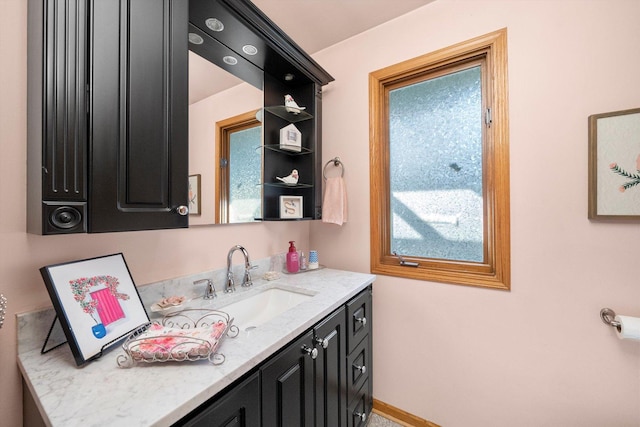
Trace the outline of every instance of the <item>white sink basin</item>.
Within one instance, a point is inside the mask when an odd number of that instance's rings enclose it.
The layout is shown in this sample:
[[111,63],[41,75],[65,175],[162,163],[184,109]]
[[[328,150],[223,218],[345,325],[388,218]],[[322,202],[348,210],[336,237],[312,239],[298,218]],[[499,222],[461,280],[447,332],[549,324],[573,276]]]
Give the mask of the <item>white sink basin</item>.
[[227,313],[234,319],[234,323],[242,330],[252,329],[272,319],[293,307],[313,297],[313,295],[305,294],[280,288],[271,288],[252,296],[230,304],[215,308]]

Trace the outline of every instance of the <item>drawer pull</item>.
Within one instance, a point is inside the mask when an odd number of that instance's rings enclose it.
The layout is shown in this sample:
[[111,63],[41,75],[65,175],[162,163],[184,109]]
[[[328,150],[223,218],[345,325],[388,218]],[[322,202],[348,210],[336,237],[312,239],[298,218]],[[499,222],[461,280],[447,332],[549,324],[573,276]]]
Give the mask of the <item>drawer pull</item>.
[[312,359],[316,359],[318,355],[318,351],[317,348],[309,348],[308,346],[304,345],[302,347],[302,352],[308,354]]
[[362,365],[362,366],[353,364],[353,367],[354,369],[359,371],[361,374],[365,374],[366,372],[366,366]]
[[365,422],[367,417],[366,413],[362,412],[364,413],[355,412],[354,415],[355,417],[360,419],[363,422]]
[[357,322],[362,324],[362,326],[366,326],[367,321],[366,317],[354,317],[354,320]]
[[322,338],[317,337],[314,341],[324,349],[328,348],[329,344],[329,340],[325,338],[324,339]]

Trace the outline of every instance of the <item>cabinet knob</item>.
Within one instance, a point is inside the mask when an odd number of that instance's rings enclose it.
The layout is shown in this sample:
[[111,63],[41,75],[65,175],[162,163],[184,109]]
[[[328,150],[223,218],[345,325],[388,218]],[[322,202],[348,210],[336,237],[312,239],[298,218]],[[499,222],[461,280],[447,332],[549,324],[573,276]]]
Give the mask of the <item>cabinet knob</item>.
[[357,413],[354,413],[354,417],[358,418],[363,422],[365,422],[367,417],[366,413],[362,412],[364,413],[355,412]]
[[314,341],[324,349],[328,348],[329,344],[329,340],[325,338],[324,339],[319,337],[317,337]]
[[318,351],[317,348],[311,348],[305,345],[303,345],[302,348],[302,352],[308,354],[312,359],[316,359],[318,355]]
[[176,211],[179,215],[184,216],[186,216],[189,212],[189,210],[187,206],[183,205],[176,207]]
[[366,372],[366,366],[362,365],[362,366],[353,364],[353,368],[356,370],[360,371],[361,374],[365,374]]
[[357,322],[362,324],[362,326],[365,326],[367,322],[367,321],[366,317],[354,317],[354,320]]

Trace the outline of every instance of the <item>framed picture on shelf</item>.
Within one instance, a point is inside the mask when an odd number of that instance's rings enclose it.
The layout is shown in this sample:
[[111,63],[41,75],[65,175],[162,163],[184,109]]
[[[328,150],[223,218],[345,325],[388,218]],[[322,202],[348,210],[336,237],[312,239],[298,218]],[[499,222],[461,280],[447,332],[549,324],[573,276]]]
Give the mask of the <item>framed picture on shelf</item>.
[[640,219],[640,108],[593,115],[589,116],[589,182],[588,219],[621,220]]
[[294,219],[303,217],[303,196],[290,196],[280,195],[280,219]]
[[71,262],[42,267],[40,271],[56,312],[57,317],[70,347],[76,363],[79,366],[100,356],[104,350],[149,322],[149,318],[129,271],[122,253]]
[[190,174],[188,182],[189,188],[188,194],[189,200],[189,214],[196,215],[201,215],[201,174],[196,174],[191,176]]

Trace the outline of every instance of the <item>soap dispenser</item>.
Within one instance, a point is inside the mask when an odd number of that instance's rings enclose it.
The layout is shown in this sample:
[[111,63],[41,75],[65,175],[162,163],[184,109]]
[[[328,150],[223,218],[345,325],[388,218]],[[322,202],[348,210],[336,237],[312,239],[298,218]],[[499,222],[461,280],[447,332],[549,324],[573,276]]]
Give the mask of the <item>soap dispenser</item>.
[[297,250],[294,245],[295,241],[289,241],[290,246],[286,257],[286,261],[287,271],[290,273],[297,273],[299,270],[299,258]]

